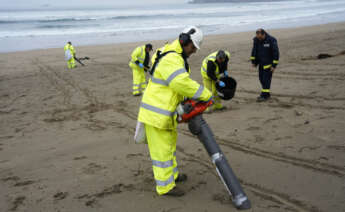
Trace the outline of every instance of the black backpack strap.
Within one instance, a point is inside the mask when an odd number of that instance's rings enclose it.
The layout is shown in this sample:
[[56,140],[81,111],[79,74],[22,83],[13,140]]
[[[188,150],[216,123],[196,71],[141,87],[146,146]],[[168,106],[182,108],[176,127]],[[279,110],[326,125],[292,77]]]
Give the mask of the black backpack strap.
[[162,54],[160,50],[159,52],[158,50],[157,55],[155,59],[154,63],[151,70],[149,71],[152,77],[154,73],[154,72],[156,68],[156,67],[161,59],[162,58],[168,54],[171,53],[175,52],[176,53],[175,51],[168,51],[163,53]]

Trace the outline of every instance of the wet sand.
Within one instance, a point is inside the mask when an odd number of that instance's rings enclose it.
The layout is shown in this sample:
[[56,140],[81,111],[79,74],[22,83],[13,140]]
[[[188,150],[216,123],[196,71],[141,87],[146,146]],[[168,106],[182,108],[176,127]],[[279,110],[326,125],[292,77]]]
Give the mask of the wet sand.
[[[182,198],[159,197],[155,194],[150,159],[146,145],[134,145],[133,137],[140,98],[131,96],[132,78],[128,63],[131,51],[140,43],[76,47],[79,57],[87,56],[91,58],[85,67],[67,70],[62,49],[54,49],[0,54],[0,211],[139,211],[145,212],[158,211],[162,212],[197,211],[236,211],[207,154],[197,139],[190,134],[186,125],[180,125],[177,154],[180,170],[189,175],[189,180],[180,186],[188,193]],[[249,59],[252,43],[253,31],[226,35],[208,36],[205,40],[202,50],[190,59],[193,78],[201,83],[200,66],[203,58],[217,49],[229,50],[232,55],[230,68],[231,74],[238,82],[238,90],[234,99],[224,104],[229,108],[225,111],[203,115],[213,130],[217,140],[240,180],[253,205],[252,211],[261,212],[301,211],[306,212],[322,211],[327,212],[339,212],[345,210],[345,73],[345,54],[320,60],[316,58],[320,53],[337,54],[345,50],[345,23],[291,29],[269,30],[278,40],[281,53],[280,64],[274,75],[272,85],[272,100],[261,104],[255,101],[260,89],[257,73],[250,65]],[[161,46],[165,41],[153,41],[155,47]]]

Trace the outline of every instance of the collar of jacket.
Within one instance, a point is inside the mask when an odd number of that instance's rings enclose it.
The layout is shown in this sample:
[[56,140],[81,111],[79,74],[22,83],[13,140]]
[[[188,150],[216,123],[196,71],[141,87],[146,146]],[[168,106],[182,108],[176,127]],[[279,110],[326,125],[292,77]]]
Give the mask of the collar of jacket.
[[184,53],[183,52],[183,48],[181,46],[181,44],[180,44],[178,39],[176,40],[169,44],[168,43],[164,49],[164,52],[170,51],[174,51],[180,54]]

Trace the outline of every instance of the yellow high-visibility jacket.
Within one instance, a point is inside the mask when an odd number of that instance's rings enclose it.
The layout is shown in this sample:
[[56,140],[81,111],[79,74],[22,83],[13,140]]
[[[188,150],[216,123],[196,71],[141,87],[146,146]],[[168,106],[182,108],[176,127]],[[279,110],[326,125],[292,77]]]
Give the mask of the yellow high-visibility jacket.
[[144,64],[144,62],[146,55],[147,54],[145,50],[146,46],[147,45],[145,45],[137,47],[132,53],[131,56],[131,61],[129,62],[129,66],[136,65],[138,65],[134,62],[138,61],[140,61],[138,62]]
[[[217,79],[219,79],[220,75],[219,71],[219,67],[217,63],[216,62],[216,56],[218,52],[219,51],[215,52],[206,57],[203,61],[201,69],[201,74],[203,78],[210,79],[207,74],[207,67],[208,61],[212,61],[215,64],[216,68],[215,74],[216,74]],[[225,53],[228,57],[230,60],[230,53],[228,51],[224,51]]]
[[70,51],[73,57],[75,56],[76,52],[73,46],[74,45],[66,44],[64,48],[65,53],[68,49]]
[[169,51],[176,51],[171,53],[170,53],[161,58],[149,82],[144,94],[140,107],[138,118],[139,121],[157,128],[164,129],[174,129],[177,127],[176,114],[175,112],[178,105],[186,97],[203,101],[207,101],[211,100],[212,96],[211,92],[190,78],[190,70],[186,71],[185,64],[182,54],[183,50],[178,40],[175,40],[174,42],[165,46],[163,53]]
[[151,60],[152,66],[155,62],[156,58],[158,55],[156,54],[160,53],[159,54],[163,53],[166,46],[170,44],[166,44],[162,47],[157,49],[155,53],[153,55]]

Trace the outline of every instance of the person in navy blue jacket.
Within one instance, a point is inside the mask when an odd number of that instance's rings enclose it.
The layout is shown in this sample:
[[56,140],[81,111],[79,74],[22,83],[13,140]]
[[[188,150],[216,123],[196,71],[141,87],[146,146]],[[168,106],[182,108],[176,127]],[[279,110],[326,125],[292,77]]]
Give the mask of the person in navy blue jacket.
[[253,67],[259,66],[259,78],[262,88],[261,93],[257,100],[259,102],[265,101],[269,99],[271,95],[270,96],[270,91],[272,76],[279,62],[279,49],[277,41],[274,37],[270,35],[263,29],[258,29],[256,32],[256,36],[253,40],[253,47],[250,59],[252,63]]

